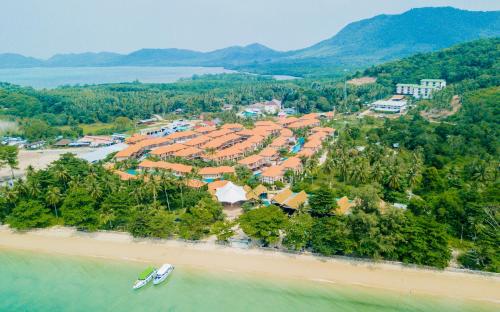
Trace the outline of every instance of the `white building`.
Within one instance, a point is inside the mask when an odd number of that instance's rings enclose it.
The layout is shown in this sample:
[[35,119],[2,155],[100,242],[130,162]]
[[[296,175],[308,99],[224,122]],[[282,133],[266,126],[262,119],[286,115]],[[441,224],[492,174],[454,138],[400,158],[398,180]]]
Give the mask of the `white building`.
[[446,81],[441,79],[422,79],[420,85],[414,84],[397,84],[396,89],[397,94],[411,95],[418,99],[422,98],[424,99],[428,99],[432,97],[432,92],[442,89],[446,87]]
[[405,100],[397,100],[392,99],[388,100],[380,100],[375,102],[371,104],[371,108],[373,111],[389,113],[402,113],[407,107],[407,101]]

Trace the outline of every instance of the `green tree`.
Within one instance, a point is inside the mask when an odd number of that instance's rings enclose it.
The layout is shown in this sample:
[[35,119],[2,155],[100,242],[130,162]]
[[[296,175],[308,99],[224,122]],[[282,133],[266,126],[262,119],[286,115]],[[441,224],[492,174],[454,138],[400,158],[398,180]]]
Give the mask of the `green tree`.
[[233,236],[234,236],[235,232],[233,229],[235,223],[231,221],[225,220],[224,221],[220,220],[215,222],[212,226],[211,233],[216,236],[218,241],[225,242],[226,242]]
[[305,213],[297,213],[292,216],[286,224],[285,229],[285,237],[283,243],[288,249],[295,250],[302,250],[306,247],[309,242],[311,238],[312,228],[314,223],[313,219],[309,214]]
[[0,145],[0,168],[6,165],[10,168],[11,172],[11,178],[14,179],[14,169],[18,169],[18,150],[17,146]]
[[400,260],[406,263],[412,263],[433,266],[440,268],[448,267],[448,263],[451,257],[451,252],[448,243],[448,236],[445,227],[429,217],[414,217],[409,214],[407,223],[402,230],[405,240],[398,245],[397,252],[399,254]]
[[335,212],[337,205],[333,192],[325,187],[319,189],[311,194],[309,201],[310,212],[312,216],[321,217],[330,215]]
[[45,200],[47,204],[53,207],[56,218],[58,218],[58,213],[57,206],[61,201],[62,200],[61,196],[61,192],[59,188],[57,187],[53,187],[49,188],[46,194]]
[[95,208],[95,201],[85,188],[79,187],[74,187],[69,190],[67,195],[61,207],[61,211],[65,224],[72,226],[75,226],[80,229],[87,230],[93,230],[97,229],[98,223],[98,215]]
[[280,235],[280,230],[284,229],[287,220],[286,215],[282,212],[280,208],[274,205],[273,205],[252,210],[240,216],[239,222],[242,229],[249,237],[262,241],[265,246],[278,242]]
[[28,200],[26,201],[20,201],[14,208],[8,217],[7,216],[6,222],[13,228],[20,230],[25,230],[33,228],[38,228],[50,226],[51,220],[50,214],[47,208],[39,201]]
[[199,240],[209,233],[211,225],[215,222],[223,219],[222,207],[219,203],[210,198],[205,198],[201,200],[193,207],[188,208],[186,212],[181,217],[179,232],[180,236],[185,239]]
[[352,253],[353,243],[350,239],[350,230],[347,226],[346,218],[342,216],[331,216],[329,217],[317,218],[315,220],[312,232],[311,245],[313,251],[327,256],[336,255],[348,255]]

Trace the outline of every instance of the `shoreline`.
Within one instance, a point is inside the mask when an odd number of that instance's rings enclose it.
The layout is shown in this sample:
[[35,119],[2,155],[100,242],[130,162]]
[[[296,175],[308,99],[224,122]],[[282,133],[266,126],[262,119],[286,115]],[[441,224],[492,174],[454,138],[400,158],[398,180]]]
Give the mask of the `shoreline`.
[[500,277],[494,274],[472,274],[464,272],[428,270],[413,268],[395,264],[363,262],[358,260],[352,261],[341,259],[317,257],[313,255],[287,253],[257,249],[242,249],[207,243],[196,244],[171,240],[152,240],[136,241],[126,233],[111,232],[81,233],[73,229],[59,227],[20,233],[14,232],[7,228],[0,226],[0,248],[85,257],[159,264],[169,262],[177,266],[212,271],[239,273],[276,279],[301,280],[329,285],[363,287],[387,291],[394,291],[400,294],[425,295],[454,298],[500,304]]

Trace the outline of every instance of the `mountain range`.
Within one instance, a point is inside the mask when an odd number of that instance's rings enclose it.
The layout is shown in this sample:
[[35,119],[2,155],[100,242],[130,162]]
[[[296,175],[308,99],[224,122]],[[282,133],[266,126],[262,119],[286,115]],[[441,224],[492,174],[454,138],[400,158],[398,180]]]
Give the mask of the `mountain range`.
[[256,43],[245,46],[235,46],[208,52],[203,52],[181,49],[143,49],[127,54],[120,54],[111,52],[68,54],[58,54],[46,60],[38,59],[10,53],[0,54],[0,68],[59,67],[110,66],[220,66],[232,69],[263,73],[303,75],[320,71],[348,68],[357,68],[399,58],[418,53],[438,50],[459,43],[487,37],[500,37],[500,11],[469,11],[448,7],[413,9],[399,15],[381,15],[349,24],[334,36],[304,49],[284,52],[271,49],[263,45]]

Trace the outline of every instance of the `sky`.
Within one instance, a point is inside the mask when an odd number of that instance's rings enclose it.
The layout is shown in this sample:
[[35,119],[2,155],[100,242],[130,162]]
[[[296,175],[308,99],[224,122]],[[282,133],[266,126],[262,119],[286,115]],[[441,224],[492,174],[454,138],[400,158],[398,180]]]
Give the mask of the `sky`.
[[304,48],[332,36],[348,23],[382,14],[398,14],[415,7],[448,6],[471,10],[500,10],[500,1],[490,0],[0,0],[0,53],[15,53],[42,58],[47,58],[58,53],[71,53],[108,51],[126,53],[143,48],[180,48],[207,51],[235,45],[245,45],[257,42],[281,51]]

